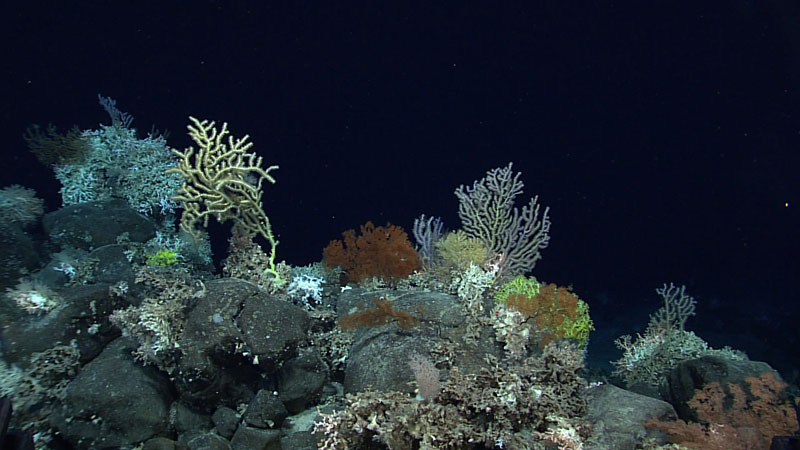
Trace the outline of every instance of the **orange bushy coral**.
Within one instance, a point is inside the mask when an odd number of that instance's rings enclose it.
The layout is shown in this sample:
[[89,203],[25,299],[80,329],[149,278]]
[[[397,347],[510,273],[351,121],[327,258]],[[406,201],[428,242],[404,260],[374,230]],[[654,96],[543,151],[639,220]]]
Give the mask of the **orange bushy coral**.
[[747,390],[738,384],[730,383],[725,391],[718,381],[709,383],[695,393],[688,405],[696,411],[698,416],[704,423],[678,421],[668,422],[652,419],[645,423],[646,427],[656,428],[669,434],[671,442],[690,448],[714,450],[765,449],[769,448],[773,437],[779,435],[792,435],[798,428],[792,401],[785,396],[784,390],[787,385],[776,377],[774,373],[767,371],[756,377],[746,377],[745,382],[749,385]]
[[568,337],[571,325],[580,321],[582,313],[578,297],[567,288],[548,283],[542,283],[537,294],[532,297],[522,294],[516,293],[509,295],[505,301],[506,305],[520,312],[527,317],[534,320],[537,328],[542,334],[539,344],[542,348],[553,340]]
[[374,308],[367,308],[351,314],[346,314],[339,319],[337,323],[343,330],[352,331],[359,327],[376,327],[394,322],[398,324],[401,329],[407,330],[420,324],[420,319],[405,311],[394,309],[394,302],[381,297],[382,298],[373,298]]
[[348,230],[343,233],[343,240],[333,240],[323,251],[324,262],[330,267],[340,266],[346,273],[349,281],[358,282],[371,277],[378,277],[390,282],[401,278],[405,278],[418,268],[418,259],[417,254],[404,230],[400,227],[387,223],[386,227],[379,226],[375,227],[370,221],[360,227],[362,235],[356,236],[355,230]]

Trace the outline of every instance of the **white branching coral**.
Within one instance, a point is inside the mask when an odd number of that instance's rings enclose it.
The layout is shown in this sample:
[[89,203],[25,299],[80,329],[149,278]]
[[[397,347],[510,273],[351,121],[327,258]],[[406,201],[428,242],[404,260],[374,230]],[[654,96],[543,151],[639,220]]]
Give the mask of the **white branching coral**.
[[484,309],[484,293],[493,283],[495,278],[496,272],[484,269],[472,262],[471,261],[466,269],[453,271],[450,288],[451,292],[456,292],[461,301],[464,312],[467,318],[467,329],[465,335],[465,341],[472,342],[480,338],[481,320]]
[[525,316],[518,311],[508,308],[502,304],[497,304],[491,314],[492,319],[491,323],[495,331],[497,341],[502,342],[509,358],[513,360],[520,360],[528,354],[528,345],[530,340],[532,328],[532,324],[527,322]]
[[141,268],[137,275],[136,282],[145,284],[153,296],[145,298],[141,305],[114,311],[109,319],[122,330],[123,334],[135,337],[140,345],[134,353],[136,357],[146,363],[154,363],[167,372],[172,370],[172,362],[169,357],[169,352],[178,348],[178,343],[184,324],[184,309],[191,298],[203,295],[203,290],[198,291],[182,278],[186,275],[179,271],[163,271]]
[[301,274],[293,278],[287,289],[287,293],[289,297],[298,302],[308,310],[314,309],[314,305],[310,304],[312,300],[316,306],[322,303],[323,280],[322,278]]
[[[344,410],[330,414],[321,414],[315,425],[315,431],[321,439],[320,448],[329,449],[364,448],[375,442],[380,442],[390,449],[423,448],[462,448],[503,446],[507,448],[538,448],[547,441],[572,446],[563,448],[579,449],[583,438],[573,424],[579,424],[586,410],[585,381],[577,375],[583,364],[583,353],[577,346],[566,343],[550,343],[544,349],[541,357],[528,358],[512,364],[489,358],[488,365],[477,373],[463,373],[456,367],[452,368],[449,377],[441,383],[441,391],[427,401],[422,402],[403,393],[366,391],[346,396]],[[545,430],[531,438],[527,430]]]
[[695,300],[685,292],[685,286],[678,287],[671,283],[656,290],[664,302],[663,306],[652,315],[650,322],[644,333],[636,335],[635,339],[628,335],[620,336],[614,343],[623,353],[622,357],[612,363],[615,367],[614,374],[624,379],[628,385],[639,383],[657,386],[664,375],[680,362],[708,355],[722,356],[732,359],[748,359],[743,353],[728,348],[712,349],[704,340],[693,333],[684,329],[685,322],[695,311]]

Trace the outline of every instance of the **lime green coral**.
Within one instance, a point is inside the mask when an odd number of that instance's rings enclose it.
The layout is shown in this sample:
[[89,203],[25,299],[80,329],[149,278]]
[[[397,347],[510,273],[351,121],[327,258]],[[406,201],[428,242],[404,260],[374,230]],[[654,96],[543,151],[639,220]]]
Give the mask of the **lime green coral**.
[[562,339],[566,338],[575,340],[581,348],[585,347],[590,333],[594,328],[593,322],[590,317],[588,305],[583,301],[568,288],[559,287],[555,284],[538,282],[535,278],[520,275],[503,285],[495,295],[496,301],[523,314],[527,319],[533,319],[528,322],[540,336],[540,344],[544,345],[554,339]]
[[573,339],[578,342],[580,348],[585,348],[590,332],[595,330],[593,322],[589,315],[589,307],[584,301],[578,300],[576,309],[577,317],[573,318],[567,316],[563,322],[555,330],[556,334],[562,337]]
[[167,249],[162,249],[157,252],[153,254],[148,255],[145,263],[149,266],[157,266],[166,267],[175,264],[178,260],[178,255],[175,251]]
[[528,278],[523,275],[519,275],[511,280],[503,284],[503,286],[495,293],[495,300],[501,303],[505,303],[509,296],[516,294],[522,295],[529,298],[533,298],[540,292],[541,284],[533,277]]

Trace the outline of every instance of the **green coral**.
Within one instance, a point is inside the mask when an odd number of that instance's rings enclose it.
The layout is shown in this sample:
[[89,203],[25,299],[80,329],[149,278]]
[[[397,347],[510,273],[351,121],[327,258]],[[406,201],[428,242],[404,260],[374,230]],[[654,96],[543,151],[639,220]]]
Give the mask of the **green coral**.
[[156,266],[165,267],[170,266],[178,262],[178,255],[175,251],[168,249],[162,249],[157,252],[153,254],[148,255],[145,263],[149,266]]
[[585,348],[590,332],[595,330],[592,319],[590,318],[588,305],[582,300],[578,300],[576,309],[577,317],[574,319],[567,317],[557,329],[556,334],[565,338],[574,339],[578,344],[580,348]]
[[518,275],[518,276],[507,282],[495,293],[495,300],[498,302],[503,303],[512,295],[519,294],[527,297],[532,298],[540,292],[541,284],[533,277],[526,277],[523,275]]
[[580,299],[567,288],[558,287],[554,284],[538,282],[535,278],[520,275],[505,283],[495,294],[496,301],[523,314],[527,318],[532,319],[529,323],[540,336],[540,345],[546,344],[552,339],[570,339],[576,341],[581,348],[585,347],[590,334],[594,329],[594,324],[590,317],[588,304]]

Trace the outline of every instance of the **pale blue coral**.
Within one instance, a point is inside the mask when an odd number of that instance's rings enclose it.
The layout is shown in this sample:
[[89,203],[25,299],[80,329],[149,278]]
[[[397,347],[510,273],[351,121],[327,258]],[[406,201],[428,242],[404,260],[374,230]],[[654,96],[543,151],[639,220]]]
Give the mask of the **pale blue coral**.
[[82,136],[89,146],[89,152],[81,161],[56,165],[54,168],[56,176],[62,184],[61,194],[63,205],[68,205],[93,201],[105,200],[111,197],[125,198],[133,209],[148,215],[160,214],[165,216],[173,213],[178,204],[170,198],[176,194],[182,183],[180,176],[174,173],[166,173],[167,169],[176,167],[177,159],[163,137],[159,135],[149,135],[143,139],[137,138],[135,130],[127,127],[117,121],[114,125],[106,126],[102,124],[98,130],[88,130],[83,132]]

